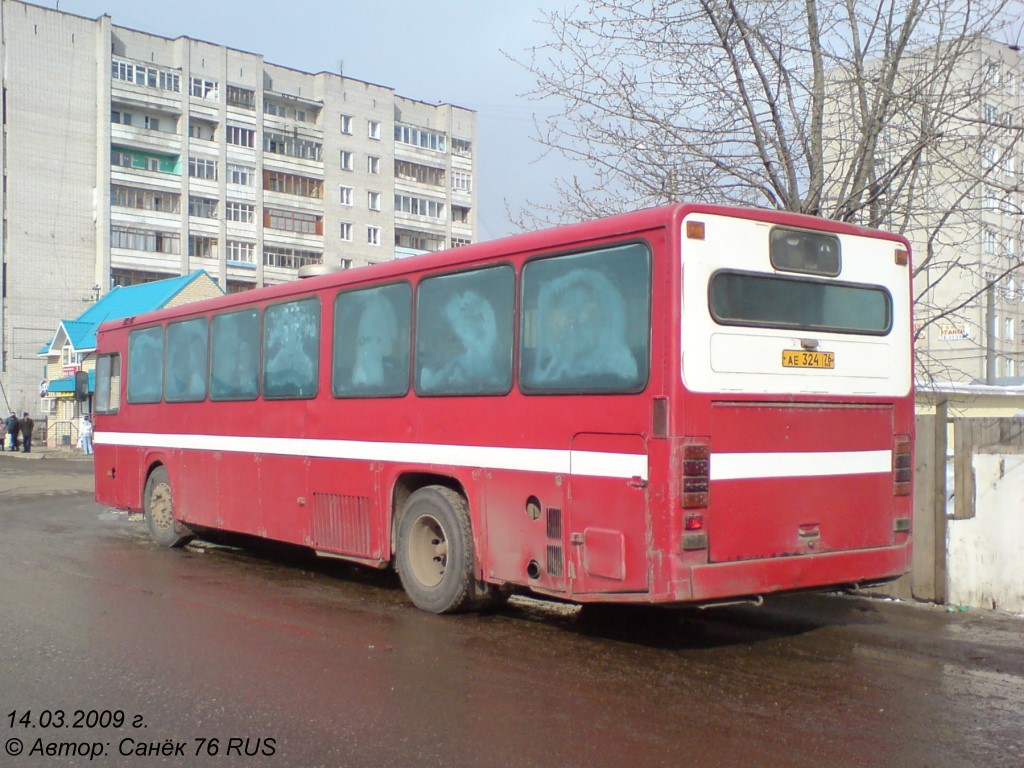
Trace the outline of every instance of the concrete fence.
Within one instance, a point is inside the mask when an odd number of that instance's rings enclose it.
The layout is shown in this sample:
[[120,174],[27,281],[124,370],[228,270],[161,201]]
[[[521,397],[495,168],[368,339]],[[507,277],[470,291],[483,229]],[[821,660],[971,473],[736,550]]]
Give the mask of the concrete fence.
[[881,590],[885,594],[947,604],[1024,612],[1024,418],[948,418],[945,403],[939,403],[935,415],[917,416],[913,566],[911,574]]

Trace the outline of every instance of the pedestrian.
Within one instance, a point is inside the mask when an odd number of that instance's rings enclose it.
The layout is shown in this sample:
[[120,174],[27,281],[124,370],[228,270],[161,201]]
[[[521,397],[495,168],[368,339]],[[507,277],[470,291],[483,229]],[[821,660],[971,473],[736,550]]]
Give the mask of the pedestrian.
[[0,451],[4,451],[6,449],[7,441],[7,433],[6,420],[2,420],[0,423]]
[[89,414],[82,414],[79,430],[79,445],[85,455],[91,455],[93,452],[92,440],[93,432],[93,425]]
[[23,412],[23,416],[19,424],[22,441],[22,449],[25,454],[31,452],[32,433],[34,426],[34,422],[30,417],[28,412]]
[[19,447],[19,440],[20,424],[18,419],[13,410],[7,418],[5,423],[9,437],[10,450],[16,453]]

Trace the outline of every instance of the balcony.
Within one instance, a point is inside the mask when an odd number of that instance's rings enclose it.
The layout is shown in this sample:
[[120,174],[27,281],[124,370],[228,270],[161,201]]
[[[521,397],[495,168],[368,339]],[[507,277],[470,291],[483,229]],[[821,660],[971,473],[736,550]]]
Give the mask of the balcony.
[[[141,126],[117,124],[111,124],[111,142],[122,146],[155,151],[160,153],[177,155],[181,153],[181,140],[179,135],[175,132],[147,129]],[[176,122],[175,118],[166,118],[169,123]]]

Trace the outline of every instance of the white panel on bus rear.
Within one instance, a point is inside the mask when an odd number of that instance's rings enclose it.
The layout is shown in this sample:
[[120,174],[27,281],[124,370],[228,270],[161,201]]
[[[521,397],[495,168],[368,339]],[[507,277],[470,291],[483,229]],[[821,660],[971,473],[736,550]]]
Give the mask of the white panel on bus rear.
[[[901,247],[897,242],[864,236],[841,235],[841,270],[835,282],[884,287],[891,297],[892,325],[888,334],[880,335],[785,329],[719,324],[713,319],[709,307],[709,282],[716,271],[727,270],[785,276],[798,279],[806,276],[774,269],[770,261],[769,238],[773,225],[764,222],[694,212],[685,218],[704,222],[705,239],[686,239],[686,220],[682,226],[682,378],[691,391],[784,394],[862,395],[891,397],[906,395],[911,385],[911,330],[909,268],[895,263],[895,251]],[[833,354],[834,368],[796,368],[783,366],[783,350],[811,350]]]

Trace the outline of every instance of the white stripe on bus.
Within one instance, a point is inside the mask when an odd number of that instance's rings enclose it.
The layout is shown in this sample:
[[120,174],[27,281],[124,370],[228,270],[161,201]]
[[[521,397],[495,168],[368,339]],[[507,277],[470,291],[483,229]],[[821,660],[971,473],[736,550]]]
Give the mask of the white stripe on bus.
[[635,477],[647,479],[647,455],[636,454],[505,447],[335,440],[325,439],[176,434],[98,432],[93,439],[96,444],[107,445],[282,455],[310,457],[488,468],[628,479]]
[[[96,444],[141,447],[265,454],[434,465],[445,465],[629,479],[636,477],[648,479],[647,455],[639,454],[484,446],[333,440],[325,439],[174,434],[98,432],[93,440]],[[712,453],[710,467],[710,480],[729,480],[788,477],[839,476],[890,473],[892,456],[890,450],[847,452],[804,452]]]
[[795,477],[839,476],[888,473],[892,471],[892,452],[888,450],[869,451],[820,452],[712,453],[710,463],[710,480],[720,480]]

